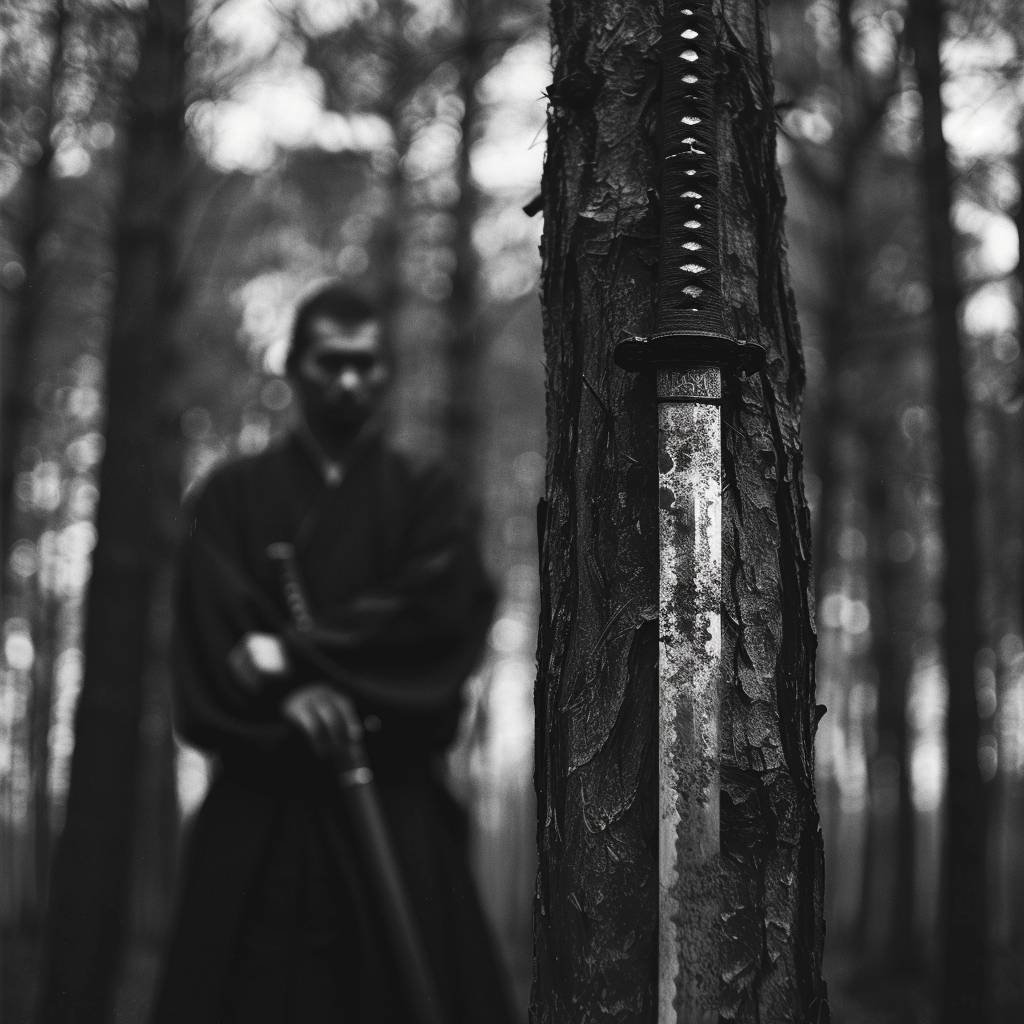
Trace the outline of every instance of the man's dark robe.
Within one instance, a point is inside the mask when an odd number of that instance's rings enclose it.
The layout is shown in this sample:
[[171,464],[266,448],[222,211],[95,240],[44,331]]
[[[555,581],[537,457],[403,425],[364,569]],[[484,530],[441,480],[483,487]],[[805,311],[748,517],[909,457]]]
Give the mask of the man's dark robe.
[[[359,849],[329,766],[313,757],[305,737],[281,718],[281,698],[302,685],[325,681],[350,697],[364,721],[378,728],[366,735],[378,791],[447,1020],[454,1024],[507,1021],[503,982],[468,873],[463,816],[438,779],[438,757],[451,741],[459,718],[461,686],[480,653],[494,603],[452,479],[435,467],[422,466],[373,437],[358,445],[339,484],[329,485],[310,450],[294,435],[261,455],[229,463],[213,473],[187,508],[176,605],[175,675],[177,725],[184,738],[218,757],[215,778],[192,831],[179,916],[154,1014],[154,1024],[347,1024],[383,1024],[411,1019]],[[286,681],[253,692],[240,684],[229,667],[229,652],[251,631],[282,635],[293,667]],[[278,542],[290,543],[314,625],[298,629],[290,612],[280,566],[267,552]]]

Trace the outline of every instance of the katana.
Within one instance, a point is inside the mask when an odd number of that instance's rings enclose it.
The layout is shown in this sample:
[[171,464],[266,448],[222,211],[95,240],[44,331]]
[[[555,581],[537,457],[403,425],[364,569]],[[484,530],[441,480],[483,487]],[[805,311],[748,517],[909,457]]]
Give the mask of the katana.
[[647,337],[633,337],[617,345],[614,359],[626,370],[655,372],[658,408],[659,532],[658,802],[659,814],[658,1024],[717,1024],[719,1016],[721,902],[719,821],[722,559],[721,496],[722,490],[721,415],[724,378],[758,369],[765,359],[762,347],[735,339],[727,328],[722,288],[719,235],[718,121],[715,108],[714,27],[710,0],[666,1],[661,43],[660,178],[661,234],[655,327]]
[[[348,741],[333,765],[338,786],[360,851],[363,867],[386,938],[398,970],[397,982],[406,994],[409,1024],[444,1024],[439,996],[389,829],[384,814],[364,740],[364,727],[352,707],[342,706]],[[302,637],[307,637],[315,627],[315,619],[301,578],[293,544],[286,542],[275,542],[267,547],[267,555],[276,566],[290,617]],[[332,846],[339,844],[339,838],[330,827],[326,833]]]

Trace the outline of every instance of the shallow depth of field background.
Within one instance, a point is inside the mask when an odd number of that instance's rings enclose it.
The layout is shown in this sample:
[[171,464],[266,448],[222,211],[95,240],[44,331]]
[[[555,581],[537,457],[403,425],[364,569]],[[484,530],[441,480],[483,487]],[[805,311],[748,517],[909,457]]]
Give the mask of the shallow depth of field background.
[[[189,148],[182,258],[187,286],[176,327],[179,355],[161,385],[179,491],[227,455],[260,450],[292,414],[289,387],[279,379],[292,304],[315,280],[391,281],[397,299],[389,314],[401,372],[389,412],[402,442],[456,459],[480,505],[485,556],[503,594],[484,663],[471,682],[462,737],[450,760],[452,784],[473,816],[475,868],[521,1000],[528,988],[533,877],[532,692],[538,591],[535,506],[543,491],[545,431],[539,278],[541,216],[523,212],[540,190],[549,63],[546,10],[540,0],[196,0],[189,55]],[[771,6],[782,166],[789,195],[789,259],[804,333],[807,385],[804,409],[805,479],[814,525],[819,644],[817,777],[827,856],[827,966],[836,1022],[930,1019],[945,775],[939,478],[922,215],[917,171],[919,101],[902,41],[901,4],[870,0],[852,3],[853,58],[843,71],[835,0],[778,0]],[[113,285],[111,224],[118,190],[121,93],[134,61],[138,0],[69,0],[60,59],[54,64],[54,0],[23,0],[0,13],[0,326],[6,339],[28,294],[38,305],[14,451],[3,437],[16,477],[5,532],[0,693],[0,1019],[27,1020],[42,909],[67,790],[99,462],[103,455],[104,357]],[[1024,163],[1024,18],[1011,0],[958,4],[948,23],[946,125],[954,166],[972,455],[978,480],[984,641],[975,669],[983,733],[978,755],[990,792],[992,922],[998,1020],[1015,1020],[1024,1004],[1024,979],[1010,967],[1024,955],[1024,514],[1024,380],[1019,327],[1024,307],[1017,227]],[[122,971],[120,1020],[141,1020],[171,909],[181,835],[204,792],[207,763],[172,737],[167,689],[165,585],[144,686],[144,754],[129,948]],[[911,916],[915,940],[898,965],[891,956],[895,913]],[[896,890],[898,845],[913,844],[913,892]]]

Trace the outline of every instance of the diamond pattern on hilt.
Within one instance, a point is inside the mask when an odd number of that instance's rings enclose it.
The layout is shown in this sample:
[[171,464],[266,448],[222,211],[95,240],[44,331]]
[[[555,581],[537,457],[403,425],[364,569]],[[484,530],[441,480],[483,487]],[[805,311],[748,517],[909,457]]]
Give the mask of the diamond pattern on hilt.
[[716,130],[714,57],[715,37],[711,0],[665,0],[660,49],[661,68],[660,153],[661,240],[656,311],[648,335],[630,337],[616,345],[615,360],[623,368],[635,371],[716,366],[740,372],[752,372],[763,363],[764,350],[758,345],[737,342],[728,323],[722,288],[718,211],[718,171]]

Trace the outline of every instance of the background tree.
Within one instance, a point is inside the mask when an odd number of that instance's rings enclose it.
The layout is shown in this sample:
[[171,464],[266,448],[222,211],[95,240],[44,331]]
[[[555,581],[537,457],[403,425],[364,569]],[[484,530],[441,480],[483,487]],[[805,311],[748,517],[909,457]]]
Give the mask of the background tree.
[[481,96],[483,80],[510,49],[540,25],[541,7],[528,2],[495,4],[492,0],[465,0],[428,6],[406,0],[388,0],[361,16],[348,17],[327,32],[299,10],[289,23],[304,45],[305,59],[323,80],[329,109],[379,117],[387,127],[391,143],[387,152],[377,154],[389,216],[378,218],[376,234],[381,256],[374,262],[375,286],[385,295],[392,335],[410,358],[432,365],[432,376],[439,379],[431,397],[407,381],[399,380],[398,421],[411,415],[453,462],[463,467],[472,491],[481,490],[477,460],[482,372],[494,327],[479,301],[478,260],[473,235],[489,206],[472,173],[473,151],[483,133],[487,110]]
[[115,262],[116,279],[107,370],[107,414],[85,644],[85,671],[76,713],[75,744],[66,819],[53,876],[37,1016],[40,1022],[109,1020],[113,1008],[115,972],[124,926],[137,781],[142,684],[156,570],[154,549],[159,513],[158,390],[164,381],[180,284],[174,234],[182,197],[183,125],[186,0],[153,0],[144,15],[137,68],[131,84]]
[[944,655],[949,694],[946,731],[948,775],[943,872],[942,1020],[949,1023],[967,1018],[986,1024],[990,1011],[988,933],[988,795],[979,764],[979,726],[974,667],[980,644],[976,485],[967,432],[967,404],[959,324],[960,289],[951,219],[952,196],[947,145],[943,129],[942,72],[940,47],[943,36],[943,5],[937,0],[912,0],[908,15],[922,106],[922,147],[920,163],[926,212],[934,353],[934,383],[939,419],[942,479],[942,523],[945,552],[942,586]]
[[[861,947],[865,954],[885,961],[891,969],[907,971],[919,965],[915,931],[915,820],[910,778],[911,750],[907,709],[908,685],[911,677],[913,616],[908,607],[908,595],[914,591],[914,565],[904,549],[892,543],[889,538],[908,536],[906,518],[892,479],[896,475],[882,455],[882,464],[865,473],[869,608],[872,621],[872,658],[877,674],[876,747],[874,770],[869,773],[871,809],[881,824],[874,851],[866,848],[863,891]],[[876,433],[865,438],[864,452],[886,453],[886,440],[898,429],[892,418],[880,418]],[[872,881],[881,875],[887,879],[883,887]],[[878,916],[883,918],[880,929],[873,927]],[[866,844],[873,838],[868,828]]]
[[[917,229],[905,210],[912,163],[889,144],[891,116],[904,88],[901,55],[903,23],[888,10],[838,3],[784,5],[774,23],[797,41],[779,52],[776,70],[786,115],[783,123],[786,153],[790,157],[791,233],[797,254],[814,252],[829,270],[805,275],[797,258],[802,316],[809,342],[809,383],[805,422],[814,517],[815,582],[822,671],[820,697],[832,710],[824,725],[825,770],[820,781],[829,850],[859,845],[859,885],[848,885],[849,906],[838,904],[833,883],[828,918],[832,936],[850,935],[869,961],[912,965],[917,945],[912,941],[914,886],[901,884],[913,872],[915,819],[910,786],[910,746],[895,740],[906,727],[913,629],[906,612],[885,616],[886,602],[898,602],[898,582],[914,552],[902,546],[892,562],[889,539],[899,518],[894,480],[910,470],[908,461],[882,441],[900,430],[890,406],[918,390],[921,329],[909,321],[895,288],[880,293],[881,267],[892,261]],[[829,770],[834,737],[862,754],[865,767],[863,827],[855,837],[840,834],[850,817],[840,812],[839,775]],[[851,637],[835,615],[838,593],[857,591],[846,617],[870,615],[870,643],[851,651]],[[877,368],[883,361],[893,369],[883,384]],[[890,508],[889,528],[877,521],[882,507]],[[896,619],[902,620],[898,642],[888,634]],[[870,693],[878,715],[864,705],[864,693]],[[886,586],[878,588],[877,573],[885,573]]]
[[[844,446],[843,488],[834,536],[833,566],[819,575],[822,699],[840,715],[826,717],[818,748],[830,855],[830,941],[841,991],[844,964],[859,962],[862,973],[849,987],[861,990],[875,1015],[917,1013],[929,1000],[924,975],[894,978],[894,956],[881,960],[894,858],[914,864],[913,950],[923,965],[936,963],[940,806],[946,779],[944,691],[949,682],[942,663],[943,613],[939,600],[943,552],[951,544],[958,560],[971,537],[942,538],[938,424],[946,410],[931,390],[932,291],[927,272],[930,222],[917,169],[922,130],[920,94],[907,50],[898,62],[894,88],[861,171],[857,214],[847,230],[866,270],[846,332],[845,379],[840,383],[850,426],[862,439]],[[1020,414],[1011,389],[1020,348],[1011,335],[1009,272],[1017,255],[995,237],[1008,238],[1007,199],[1013,196],[1011,138],[1018,105],[1003,76],[1017,75],[1011,40],[1015,16],[1010,6],[993,2],[949,10],[943,52],[952,226],[956,243],[954,272],[963,300],[958,308],[969,464],[978,482],[980,629],[972,672],[977,700],[976,756],[982,779],[998,783],[1001,802],[1019,780],[1017,677],[1019,630],[1006,616],[1015,614],[1019,539],[1019,465],[999,457],[1001,431]],[[884,4],[812,2],[791,9],[809,54],[785,44],[777,48],[780,76],[795,97],[784,118],[797,289],[807,329],[811,390],[804,427],[807,439],[824,436],[816,395],[828,392],[821,354],[831,339],[817,305],[829,279],[803,260],[821,252],[822,209],[806,201],[814,182],[803,172],[808,150],[827,165],[845,134],[845,102],[813,68],[814,55],[839,54],[844,11],[852,15],[856,53],[865,71],[878,76],[891,67],[892,40],[904,33],[904,8]],[[916,835],[912,855],[892,831],[891,808],[909,796]],[[873,577],[879,558],[888,559],[888,602],[898,613],[897,633],[891,636]],[[997,946],[989,995],[1004,1009],[1012,999]],[[895,518],[881,537],[873,524],[879,486],[885,486]],[[1017,875],[1007,857],[1005,824],[990,822],[987,834],[1002,837],[998,885]],[[896,771],[890,754],[894,723],[908,731],[907,760]],[[857,925],[866,939],[865,956],[851,958],[845,943]],[[810,443],[811,490],[829,470]],[[932,976],[959,987],[963,978],[943,969]],[[900,657],[887,667],[878,659],[887,649]],[[906,671],[906,705],[895,706]]]
[[[366,281],[380,275],[391,142],[380,123],[360,110],[330,111],[322,101],[293,33],[258,33],[304,2],[270,4],[200,2],[190,34],[188,124],[195,156],[182,183],[190,199],[180,223],[184,262],[198,285],[176,309],[180,365],[164,367],[154,416],[160,465],[153,469],[171,498],[224,454],[258,450],[290,418],[290,391],[276,376],[292,303],[312,278],[340,274]],[[27,1020],[26,991],[35,980],[36,936],[52,835],[64,816],[82,660],[80,631],[95,531],[96,469],[103,446],[105,334],[112,298],[112,214],[117,203],[120,83],[137,56],[136,7],[81,0],[68,62],[78,75],[110,50],[120,55],[107,81],[89,80],[98,108],[69,134],[73,159],[56,160],[62,245],[60,304],[47,304],[32,422],[15,488],[23,529],[8,561],[13,599],[5,604],[0,743],[0,835],[5,871],[0,874],[4,1019]],[[507,582],[487,667],[473,683],[466,734],[450,770],[473,813],[476,867],[519,987],[528,974],[531,794],[527,722],[532,652],[529,626],[537,596],[531,505],[538,490],[542,426],[524,410],[539,405],[540,354],[526,356],[538,331],[532,301],[537,228],[520,211],[537,187],[538,155],[526,156],[535,169],[523,179],[523,159],[540,121],[543,45],[527,31],[501,42],[474,90],[478,116],[472,182],[480,200],[475,224],[462,229],[487,270],[474,280],[485,335],[497,343],[478,350],[487,363],[477,398],[497,413],[476,441],[486,452],[478,486],[490,499],[482,525],[493,571]],[[166,924],[179,813],[186,818],[203,792],[206,765],[194,752],[171,746],[160,608],[171,508],[160,511],[151,555],[158,576],[144,669],[133,869],[116,1013],[143,1018]],[[419,400],[396,409],[405,443],[437,445],[446,405],[441,331],[427,345],[411,334],[401,355],[403,380]],[[418,308],[443,310],[450,290],[452,238],[428,215],[401,273],[434,289]],[[428,182],[432,139],[448,137],[460,114],[449,71],[425,88],[428,99],[411,116],[425,149],[408,164],[420,183]],[[271,119],[257,148],[237,148],[266,110],[287,95],[288,118]],[[439,177],[444,210],[454,201],[454,148],[448,147]],[[514,160],[494,158],[518,136]],[[54,604],[59,609],[57,635],[45,627]],[[68,96],[62,93],[61,125],[70,119]]]
[[[23,431],[31,409],[31,352],[44,299],[53,282],[48,282],[47,238],[53,227],[55,198],[51,174],[55,152],[54,131],[58,116],[58,95],[64,75],[64,53],[67,12],[65,0],[54,0],[35,27],[50,45],[44,81],[38,91],[38,105],[12,102],[11,93],[27,87],[23,78],[19,83],[14,69],[24,70],[24,64],[17,60],[18,34],[12,31],[2,91],[6,125],[17,125],[16,107],[31,109],[35,115],[21,139],[17,130],[6,132],[8,144],[20,142],[21,151],[30,153],[30,162],[23,179],[19,225],[21,265],[15,280],[4,282],[14,297],[4,327],[8,342],[3,348],[2,441],[0,452],[0,550],[5,558],[13,540],[14,482]],[[4,592],[4,573],[0,573],[0,593]]]

